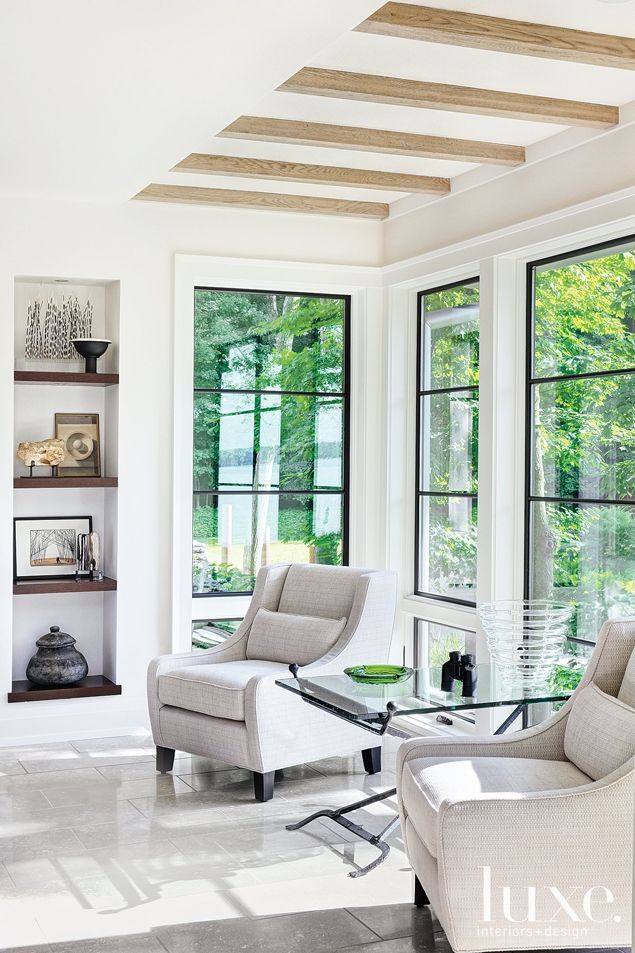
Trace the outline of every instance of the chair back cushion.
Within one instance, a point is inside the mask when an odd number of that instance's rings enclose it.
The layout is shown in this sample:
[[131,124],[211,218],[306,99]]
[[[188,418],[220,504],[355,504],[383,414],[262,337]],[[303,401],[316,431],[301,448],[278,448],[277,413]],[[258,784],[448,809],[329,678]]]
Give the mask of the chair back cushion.
[[291,664],[306,665],[319,659],[331,649],[345,628],[347,619],[343,617],[338,619],[322,618],[285,612],[273,612],[261,607],[256,614],[249,633],[246,651],[246,658]]
[[596,781],[619,768],[635,754],[635,710],[617,698],[603,692],[592,682],[577,694],[567,720],[564,742],[565,756],[582,771]]
[[635,648],[627,665],[618,696],[619,700],[635,709]]
[[335,619],[339,619],[344,616],[350,617],[354,598],[359,578],[367,572],[363,569],[311,564],[292,564],[288,571],[278,606],[280,612]]

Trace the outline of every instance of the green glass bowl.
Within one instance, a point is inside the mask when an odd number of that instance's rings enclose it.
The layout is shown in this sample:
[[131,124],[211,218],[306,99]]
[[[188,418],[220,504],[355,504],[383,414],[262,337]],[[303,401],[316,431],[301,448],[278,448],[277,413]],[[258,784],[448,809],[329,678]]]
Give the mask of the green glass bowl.
[[391,665],[361,665],[350,667],[344,670],[345,674],[349,676],[354,682],[362,684],[393,684],[403,681],[412,676],[414,670],[405,666]]

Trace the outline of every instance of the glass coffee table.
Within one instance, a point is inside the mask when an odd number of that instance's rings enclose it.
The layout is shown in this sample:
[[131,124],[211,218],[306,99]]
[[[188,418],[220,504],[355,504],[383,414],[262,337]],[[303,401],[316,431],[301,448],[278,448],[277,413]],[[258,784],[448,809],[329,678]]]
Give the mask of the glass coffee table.
[[[505,706],[513,709],[493,734],[502,734],[518,719],[522,719],[522,727],[527,727],[529,706],[535,704],[567,701],[574,689],[553,691],[543,683],[538,685],[520,677],[515,680],[492,664],[479,664],[476,694],[472,697],[462,697],[462,684],[458,681],[453,693],[441,690],[441,667],[416,668],[410,677],[398,683],[376,685],[355,683],[347,674],[301,676],[297,666],[289,666],[294,677],[275,680],[277,685],[300,696],[304,701],[379,736],[387,732],[398,737],[409,738],[413,735],[398,728],[393,722],[397,716],[462,712]],[[399,824],[398,814],[376,835],[350,820],[346,815],[396,795],[395,787],[334,810],[320,810],[298,822],[287,826],[287,830],[297,830],[319,818],[326,817],[378,848],[380,855],[365,867],[350,873],[351,878],[363,876],[383,862],[390,850],[386,840]]]

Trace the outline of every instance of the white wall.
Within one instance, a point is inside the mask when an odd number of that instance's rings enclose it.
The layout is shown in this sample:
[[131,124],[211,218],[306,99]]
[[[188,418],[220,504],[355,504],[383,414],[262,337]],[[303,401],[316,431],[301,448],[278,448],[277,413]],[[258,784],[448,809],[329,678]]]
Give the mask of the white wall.
[[[4,544],[0,549],[0,615],[5,633],[0,641],[0,746],[30,738],[77,737],[119,732],[144,722],[145,671],[149,658],[171,648],[172,458],[173,354],[174,312],[174,255],[180,253],[244,257],[265,257],[286,260],[361,265],[380,265],[383,234],[379,223],[319,217],[133,204],[107,206],[1,199],[0,204],[0,408],[0,531]],[[118,602],[120,661],[117,677],[123,688],[122,697],[7,705],[5,696],[11,681],[11,629],[14,598],[12,594],[13,436],[13,313],[14,277],[18,275],[59,276],[120,281],[120,412]],[[24,639],[25,613],[18,609],[21,644]]]

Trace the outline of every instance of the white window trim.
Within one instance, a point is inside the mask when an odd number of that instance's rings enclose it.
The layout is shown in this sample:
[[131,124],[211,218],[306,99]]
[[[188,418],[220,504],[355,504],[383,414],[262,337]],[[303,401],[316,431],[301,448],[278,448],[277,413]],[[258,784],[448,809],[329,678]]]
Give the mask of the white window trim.
[[192,598],[191,587],[193,452],[192,417],[193,372],[194,288],[201,286],[351,295],[351,383],[350,486],[355,489],[350,495],[349,518],[349,560],[351,564],[384,567],[386,563],[385,526],[385,470],[377,461],[386,459],[385,440],[386,417],[382,391],[374,383],[383,379],[385,354],[382,306],[381,273],[379,269],[357,267],[177,254],[175,258],[175,287],[173,467],[172,642],[173,651],[188,651],[191,644],[191,623],[193,619],[236,617],[245,612],[250,596]]

